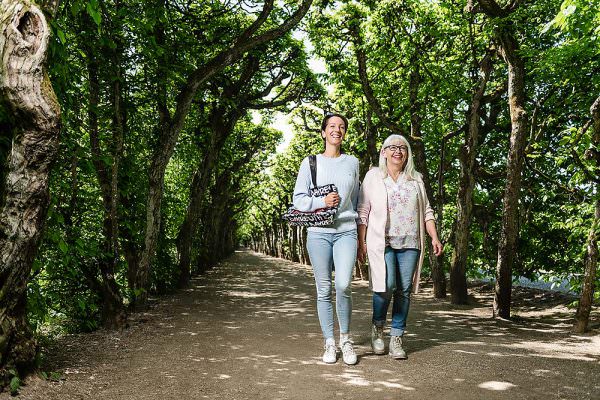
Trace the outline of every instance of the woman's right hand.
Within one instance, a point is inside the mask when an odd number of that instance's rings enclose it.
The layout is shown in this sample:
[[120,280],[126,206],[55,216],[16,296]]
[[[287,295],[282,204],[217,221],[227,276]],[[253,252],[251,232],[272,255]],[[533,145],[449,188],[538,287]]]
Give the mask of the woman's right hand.
[[337,192],[330,192],[325,198],[325,203],[327,207],[336,207],[338,206],[340,202],[340,198]]

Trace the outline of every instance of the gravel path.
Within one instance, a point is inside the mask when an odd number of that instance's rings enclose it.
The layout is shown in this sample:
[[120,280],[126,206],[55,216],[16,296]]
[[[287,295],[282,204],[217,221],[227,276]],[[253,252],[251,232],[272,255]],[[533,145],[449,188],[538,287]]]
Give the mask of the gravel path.
[[[600,337],[598,329],[586,335],[572,335],[569,331],[573,311],[556,303],[565,302],[539,291],[515,293],[516,322],[490,320],[491,292],[483,286],[474,287],[471,305],[459,307],[434,299],[428,287],[413,300],[405,341],[409,360],[399,361],[372,354],[370,348],[370,292],[365,282],[354,282],[353,335],[360,361],[354,366],[347,366],[340,360],[334,366],[321,363],[322,341],[316,311],[312,273],[309,267],[241,250],[207,274],[194,280],[192,288],[161,299],[147,312],[132,316],[130,328],[120,332],[99,332],[64,337],[48,347],[44,370],[60,372],[62,378],[55,382],[33,377],[21,390],[20,399],[68,400],[73,399],[178,399],[362,399],[600,399]],[[10,398],[6,392],[0,399]]]

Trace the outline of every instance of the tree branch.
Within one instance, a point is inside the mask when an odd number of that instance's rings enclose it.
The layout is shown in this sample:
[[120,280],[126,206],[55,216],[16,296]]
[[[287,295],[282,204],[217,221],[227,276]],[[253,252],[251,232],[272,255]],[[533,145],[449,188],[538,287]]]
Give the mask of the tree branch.
[[297,25],[308,11],[311,5],[313,0],[303,0],[300,6],[292,16],[282,24],[276,28],[267,31],[260,35],[248,38],[242,41],[236,41],[234,46],[219,53],[204,65],[194,71],[189,77],[186,83],[177,96],[177,105],[171,126],[173,130],[180,130],[186,117],[194,97],[200,85],[222,70],[223,67],[236,61],[244,54],[248,51],[260,45],[281,37],[292,28]]
[[315,127],[317,128],[311,127],[309,125],[307,119],[307,114],[306,109],[303,109],[302,112],[302,116],[304,129],[308,132],[313,132],[320,133],[321,131],[320,127]]
[[240,36],[236,42],[236,44],[241,43],[249,39],[264,23],[273,9],[273,5],[274,1],[272,0],[265,0],[265,2],[261,11],[261,12],[257,18]]
[[[354,23],[350,28],[350,31],[354,40],[355,53],[358,64],[358,70],[363,92],[370,106],[385,127],[396,133],[402,134],[407,137],[410,136],[406,130],[396,123],[390,120],[382,108],[381,104],[374,94],[374,92],[368,78],[367,67],[366,54],[364,50],[364,45],[363,40],[358,23]],[[412,138],[416,140],[420,140],[420,138]]]
[[582,161],[575,149],[571,149],[571,154],[576,164],[577,164],[588,180],[597,184],[600,184],[600,180],[597,175],[589,171],[588,169]]
[[481,102],[483,104],[488,104],[496,101],[499,100],[502,95],[507,92],[508,88],[508,81],[504,81],[502,85],[497,87],[493,92],[489,94],[482,97]]
[[[479,5],[484,13],[491,17],[505,17],[509,15],[511,11],[510,6],[505,9],[499,6],[495,0],[477,0]],[[473,7],[470,11],[473,12],[475,11]]]
[[566,192],[571,194],[578,195],[580,194],[578,190],[561,184],[551,177],[538,169],[530,162],[529,158],[525,157],[526,166],[548,182],[552,184]]

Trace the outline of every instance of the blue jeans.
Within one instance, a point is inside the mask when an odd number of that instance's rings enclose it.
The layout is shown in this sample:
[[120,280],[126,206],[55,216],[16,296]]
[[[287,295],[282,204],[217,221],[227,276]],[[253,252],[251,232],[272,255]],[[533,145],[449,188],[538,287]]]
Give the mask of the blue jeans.
[[352,295],[351,284],[357,251],[357,230],[351,230],[346,232],[334,233],[326,233],[309,231],[307,237],[307,247],[314,274],[317,293],[317,310],[322,331],[325,339],[334,338],[334,325],[333,308],[331,299],[332,279],[332,265],[335,264],[336,311],[341,334],[349,333],[352,308]]
[[393,295],[392,322],[390,333],[391,336],[402,336],[406,326],[406,321],[409,310],[413,276],[419,257],[420,251],[417,249],[403,249],[397,250],[387,246],[384,254],[386,266],[386,292],[373,292],[373,323],[377,326],[385,326],[388,308]]

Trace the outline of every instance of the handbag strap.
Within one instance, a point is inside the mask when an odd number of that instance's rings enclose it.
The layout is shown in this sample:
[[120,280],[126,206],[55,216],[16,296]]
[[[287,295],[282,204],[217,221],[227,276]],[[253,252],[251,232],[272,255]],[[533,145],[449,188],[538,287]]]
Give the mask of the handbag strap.
[[316,155],[309,155],[309,162],[311,173],[313,188],[317,187],[316,179],[317,173],[317,168]]

